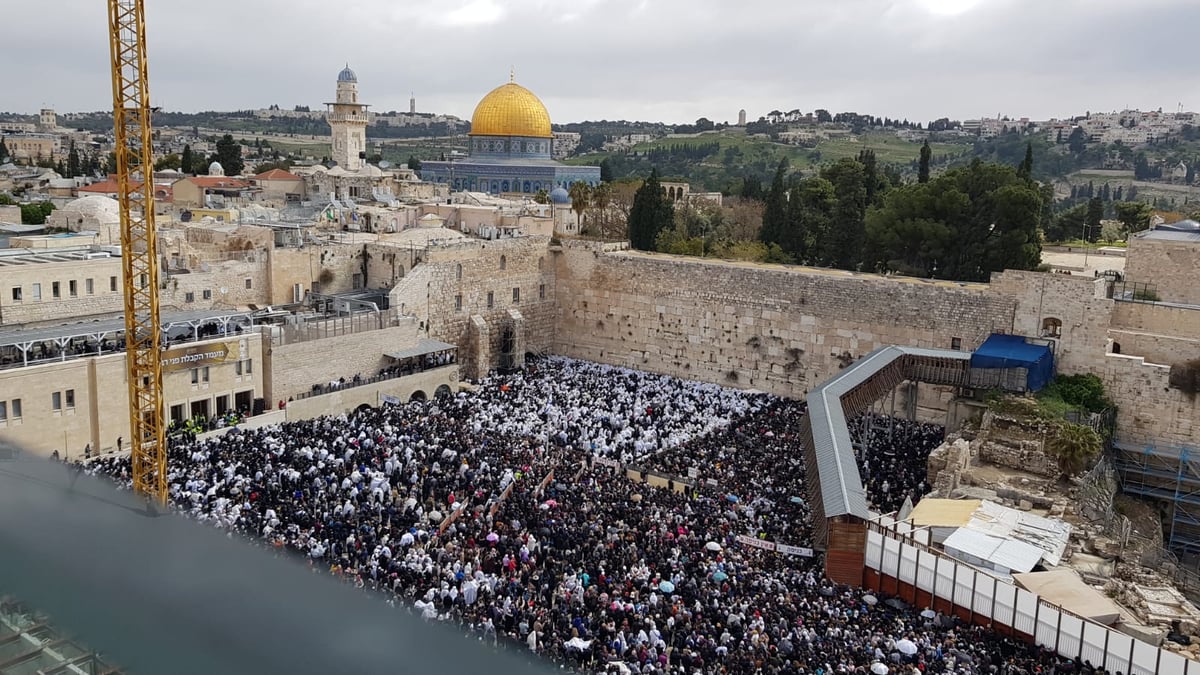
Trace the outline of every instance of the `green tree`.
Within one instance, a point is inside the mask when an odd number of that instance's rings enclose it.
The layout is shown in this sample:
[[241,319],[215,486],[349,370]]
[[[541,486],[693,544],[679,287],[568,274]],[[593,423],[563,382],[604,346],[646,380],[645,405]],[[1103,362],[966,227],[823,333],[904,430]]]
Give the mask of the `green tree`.
[[161,171],[170,169],[179,170],[181,166],[181,159],[179,155],[172,153],[159,158],[154,165],[154,171]]
[[416,171],[420,171],[422,166],[420,160],[411,154],[407,161],[407,167],[411,170]]
[[0,193],[0,206],[6,206],[17,205],[18,203],[13,197],[6,193]]
[[1092,428],[1078,424],[1064,422],[1058,425],[1046,441],[1046,449],[1055,459],[1063,476],[1071,476],[1082,472],[1100,453],[1103,446],[1101,438]]
[[628,227],[631,246],[638,250],[654,250],[655,242],[659,234],[672,226],[674,219],[674,205],[667,199],[656,168],[653,168],[649,177],[636,191],[629,214]]
[[1103,200],[1099,197],[1093,197],[1088,201],[1086,215],[1086,227],[1084,233],[1084,237],[1086,241],[1094,243],[1099,237],[1101,230],[1101,223],[1104,213],[1104,205]]
[[828,235],[834,208],[837,202],[834,185],[824,178],[814,177],[801,179],[797,175],[790,186],[787,217],[788,229],[781,244],[784,251],[798,262],[809,264],[828,265],[832,262],[821,258],[821,251],[818,245]]
[[1072,131],[1067,140],[1067,142],[1070,152],[1077,155],[1082,154],[1086,149],[1087,136],[1081,127],[1076,126]]
[[788,227],[788,217],[787,208],[788,204],[787,187],[785,183],[785,178],[788,167],[788,160],[784,157],[777,166],[772,184],[766,195],[762,226],[759,237],[764,243],[779,243],[783,241]]
[[865,268],[964,281],[986,281],[993,272],[1008,269],[1035,269],[1040,263],[1041,248],[1038,227],[1043,209],[1041,192],[1034,184],[1018,177],[1012,167],[974,161],[969,166],[952,169],[924,184],[909,185],[889,191],[881,206],[872,209],[867,217]]
[[533,198],[536,203],[543,204],[547,204],[550,202],[548,193],[545,189],[541,189],[535,194]]
[[74,141],[70,142],[68,156],[65,168],[65,177],[73,178],[82,175],[83,168],[80,155]]
[[10,160],[11,156],[9,151],[4,141],[3,137],[0,137],[0,163],[4,163]]
[[1031,179],[1033,168],[1033,149],[1031,141],[1026,144],[1026,153],[1024,158],[1018,168],[1018,177],[1025,179]]
[[47,218],[55,208],[54,204],[48,201],[20,205],[22,224],[41,225],[45,223]]
[[918,172],[918,183],[924,184],[929,182],[930,178],[930,163],[932,155],[932,150],[927,139],[920,150],[920,158]]
[[232,135],[226,134],[216,142],[216,152],[209,162],[215,161],[219,163],[227,176],[236,176],[241,175],[244,169],[244,162],[242,158],[242,146],[233,139]]
[[185,144],[182,153],[179,170],[185,174],[189,174],[193,173],[195,160],[190,144]]
[[606,183],[611,182],[614,178],[612,166],[610,160],[606,157],[599,163],[600,173],[600,179],[602,183]]
[[836,201],[834,205],[828,230],[822,239],[821,258],[832,266],[842,269],[855,269],[862,260],[862,251],[865,238],[865,217],[867,206],[866,175],[864,165],[853,159],[846,158],[839,161],[821,171],[821,177],[833,184]]
[[589,185],[582,181],[576,181],[570,185],[568,192],[572,202],[572,209],[576,215],[577,221],[582,229],[583,215],[589,204],[591,195],[591,190]]
[[1123,233],[1138,232],[1149,228],[1152,211],[1148,204],[1141,202],[1127,202],[1115,202],[1114,207],[1117,219],[1121,222]]

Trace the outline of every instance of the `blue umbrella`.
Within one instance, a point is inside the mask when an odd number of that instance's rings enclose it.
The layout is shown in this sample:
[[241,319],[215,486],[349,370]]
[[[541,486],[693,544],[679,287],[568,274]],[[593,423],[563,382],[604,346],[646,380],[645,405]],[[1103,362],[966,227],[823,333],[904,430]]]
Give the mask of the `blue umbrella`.
[[659,589],[664,593],[671,593],[675,590],[675,586],[672,582],[663,580],[659,585]]
[[719,571],[713,572],[712,579],[717,582],[721,582],[729,578],[725,572],[717,570]]
[[735,503],[739,502],[739,497],[735,495],[731,494],[730,494],[726,496],[726,498],[729,502]]

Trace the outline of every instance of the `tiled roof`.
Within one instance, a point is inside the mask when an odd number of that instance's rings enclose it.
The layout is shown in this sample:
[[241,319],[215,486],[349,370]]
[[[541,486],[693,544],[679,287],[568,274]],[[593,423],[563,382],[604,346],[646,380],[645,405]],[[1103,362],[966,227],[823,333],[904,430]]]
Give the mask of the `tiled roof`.
[[183,179],[200,187],[208,189],[242,189],[252,187],[249,183],[243,180],[235,178],[222,176],[197,176]]
[[287,171],[278,168],[256,175],[254,180],[261,181],[298,181],[302,180],[300,177]]

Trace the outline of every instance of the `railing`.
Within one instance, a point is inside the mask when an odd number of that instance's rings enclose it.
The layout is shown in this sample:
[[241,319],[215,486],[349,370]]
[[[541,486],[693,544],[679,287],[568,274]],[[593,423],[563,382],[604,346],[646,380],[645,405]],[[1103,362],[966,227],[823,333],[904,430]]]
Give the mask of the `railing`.
[[1080,658],[1108,671],[1140,675],[1200,675],[1200,663],[1115,630],[1042,599],[1038,595],[953,558],[918,541],[909,533],[898,532],[904,526],[885,517],[881,520],[868,523],[866,559],[869,585],[878,591],[892,593],[904,601],[947,611],[969,622],[991,624],[1028,638],[1066,658]]
[[316,384],[309,390],[291,397],[294,400],[301,400],[334,392],[401,378],[457,364],[456,359],[452,359],[446,363],[443,363],[401,370],[384,374],[380,374],[367,378],[350,379],[345,382],[322,384]]

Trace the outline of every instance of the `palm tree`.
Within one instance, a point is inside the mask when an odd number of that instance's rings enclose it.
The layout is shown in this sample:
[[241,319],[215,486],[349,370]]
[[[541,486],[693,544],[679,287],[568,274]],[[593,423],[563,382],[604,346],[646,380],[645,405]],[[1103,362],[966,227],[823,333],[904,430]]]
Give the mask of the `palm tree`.
[[572,208],[575,212],[581,229],[582,229],[582,217],[584,212],[588,205],[591,194],[591,190],[587,183],[580,181],[576,181],[570,187],[568,192],[572,202]]
[[1046,442],[1046,448],[1056,459],[1060,470],[1064,476],[1070,476],[1078,473],[1087,467],[1101,452],[1102,444],[1100,436],[1090,427],[1072,423],[1059,424]]

